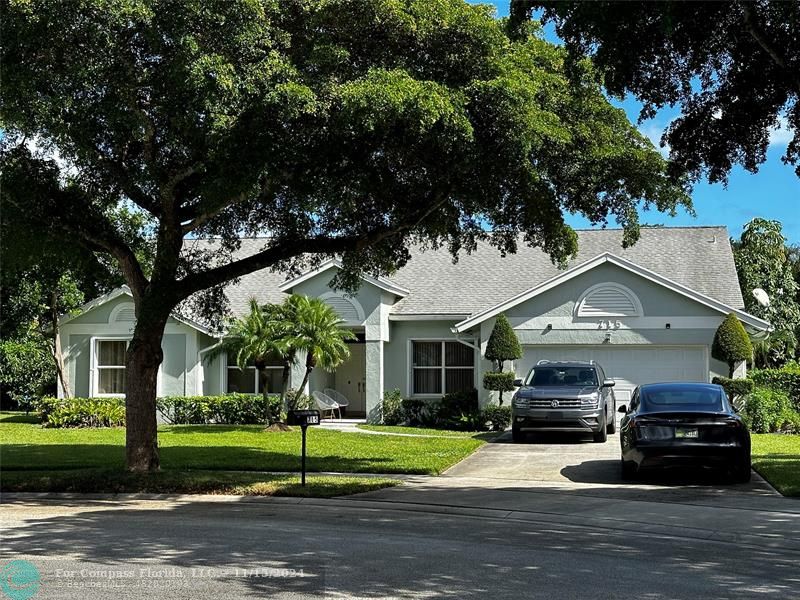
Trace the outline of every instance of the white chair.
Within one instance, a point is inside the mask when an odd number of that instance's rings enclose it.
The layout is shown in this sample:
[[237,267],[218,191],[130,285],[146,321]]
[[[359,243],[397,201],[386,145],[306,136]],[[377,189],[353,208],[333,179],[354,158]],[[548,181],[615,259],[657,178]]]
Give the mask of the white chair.
[[341,393],[331,388],[324,389],[324,394],[326,395],[337,403],[340,409],[340,418],[341,416],[341,408],[346,408],[349,404],[349,400]]
[[333,419],[337,410],[339,413],[339,418],[341,421],[341,412],[337,402],[322,392],[316,391],[312,392],[312,396],[323,418],[325,418],[325,412],[331,412],[331,417]]

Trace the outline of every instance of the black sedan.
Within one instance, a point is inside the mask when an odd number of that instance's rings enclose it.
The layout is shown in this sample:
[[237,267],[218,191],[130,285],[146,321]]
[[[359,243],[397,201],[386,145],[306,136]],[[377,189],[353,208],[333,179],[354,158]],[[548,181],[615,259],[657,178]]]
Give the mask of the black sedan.
[[733,408],[721,386],[701,383],[659,383],[639,386],[634,392],[629,406],[621,405],[618,412],[625,413],[620,425],[623,479],[633,478],[641,468],[679,466],[693,467],[700,466],[727,468],[736,482],[748,482],[751,476],[750,435],[745,424]]

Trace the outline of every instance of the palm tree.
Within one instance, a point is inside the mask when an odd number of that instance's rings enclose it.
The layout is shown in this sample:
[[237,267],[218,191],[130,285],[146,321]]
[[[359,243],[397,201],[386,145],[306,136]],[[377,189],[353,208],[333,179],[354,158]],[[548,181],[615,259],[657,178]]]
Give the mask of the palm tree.
[[250,298],[249,303],[250,312],[246,316],[232,321],[225,341],[213,352],[209,353],[206,360],[210,360],[223,353],[233,358],[240,369],[245,369],[251,362],[256,368],[264,399],[268,398],[266,382],[266,369],[272,363],[279,360],[283,365],[283,383],[281,396],[282,406],[285,399],[290,371],[295,360],[296,352],[287,343],[288,335],[291,331],[289,323],[285,320],[281,305],[270,305],[260,306],[255,298]]
[[305,389],[312,370],[318,366],[328,371],[332,371],[346,360],[351,354],[345,341],[356,339],[355,335],[350,331],[341,327],[342,320],[332,307],[320,299],[294,294],[285,300],[287,316],[291,316],[293,323],[293,332],[287,341],[289,347],[306,353],[306,369],[302,383],[297,389],[301,392]]

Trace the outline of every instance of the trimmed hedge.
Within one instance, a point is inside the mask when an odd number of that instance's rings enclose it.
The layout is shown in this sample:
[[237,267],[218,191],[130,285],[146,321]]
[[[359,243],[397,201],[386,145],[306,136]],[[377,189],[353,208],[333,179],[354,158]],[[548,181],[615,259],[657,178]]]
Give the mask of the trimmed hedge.
[[40,414],[44,427],[63,428],[96,427],[106,427],[123,426],[125,422],[125,406],[123,398],[66,398],[44,397],[34,402],[34,407]]
[[167,421],[173,424],[224,424],[235,425],[258,424],[271,424],[279,421],[282,409],[279,395],[269,395],[266,400],[262,395],[228,394],[220,396],[166,397],[157,399],[157,409]]
[[773,390],[780,391],[788,395],[795,409],[800,411],[800,365],[797,363],[790,363],[779,369],[755,369],[750,372],[749,377],[757,387],[768,388]]
[[800,414],[792,406],[788,396],[783,392],[765,388],[756,388],[754,392],[747,396],[744,408],[741,413],[750,430],[756,433],[789,432],[800,432]]
[[753,392],[755,386],[753,381],[749,379],[733,379],[725,377],[714,377],[711,383],[721,385],[732,402],[739,397],[744,396]]
[[[271,424],[280,419],[282,405],[279,396],[271,396],[265,401],[263,397],[243,394],[231,394],[222,396],[166,397],[157,399],[157,410],[171,424]],[[40,414],[43,426],[56,428],[85,427],[112,427],[125,425],[125,402],[123,398],[63,398],[45,397],[35,402],[35,408]]]

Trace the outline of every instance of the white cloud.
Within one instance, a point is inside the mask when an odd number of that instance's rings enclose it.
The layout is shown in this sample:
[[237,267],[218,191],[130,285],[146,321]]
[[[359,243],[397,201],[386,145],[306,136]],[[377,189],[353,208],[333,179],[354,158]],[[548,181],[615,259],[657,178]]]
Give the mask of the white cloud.
[[779,117],[779,122],[777,127],[773,128],[770,132],[769,142],[771,146],[786,146],[794,138],[794,132],[790,127],[786,117]]
[[669,157],[670,148],[668,144],[661,148],[661,138],[669,125],[669,122],[665,125],[660,125],[653,121],[639,125],[639,131],[645,136],[650,139],[654,145],[665,158]]

